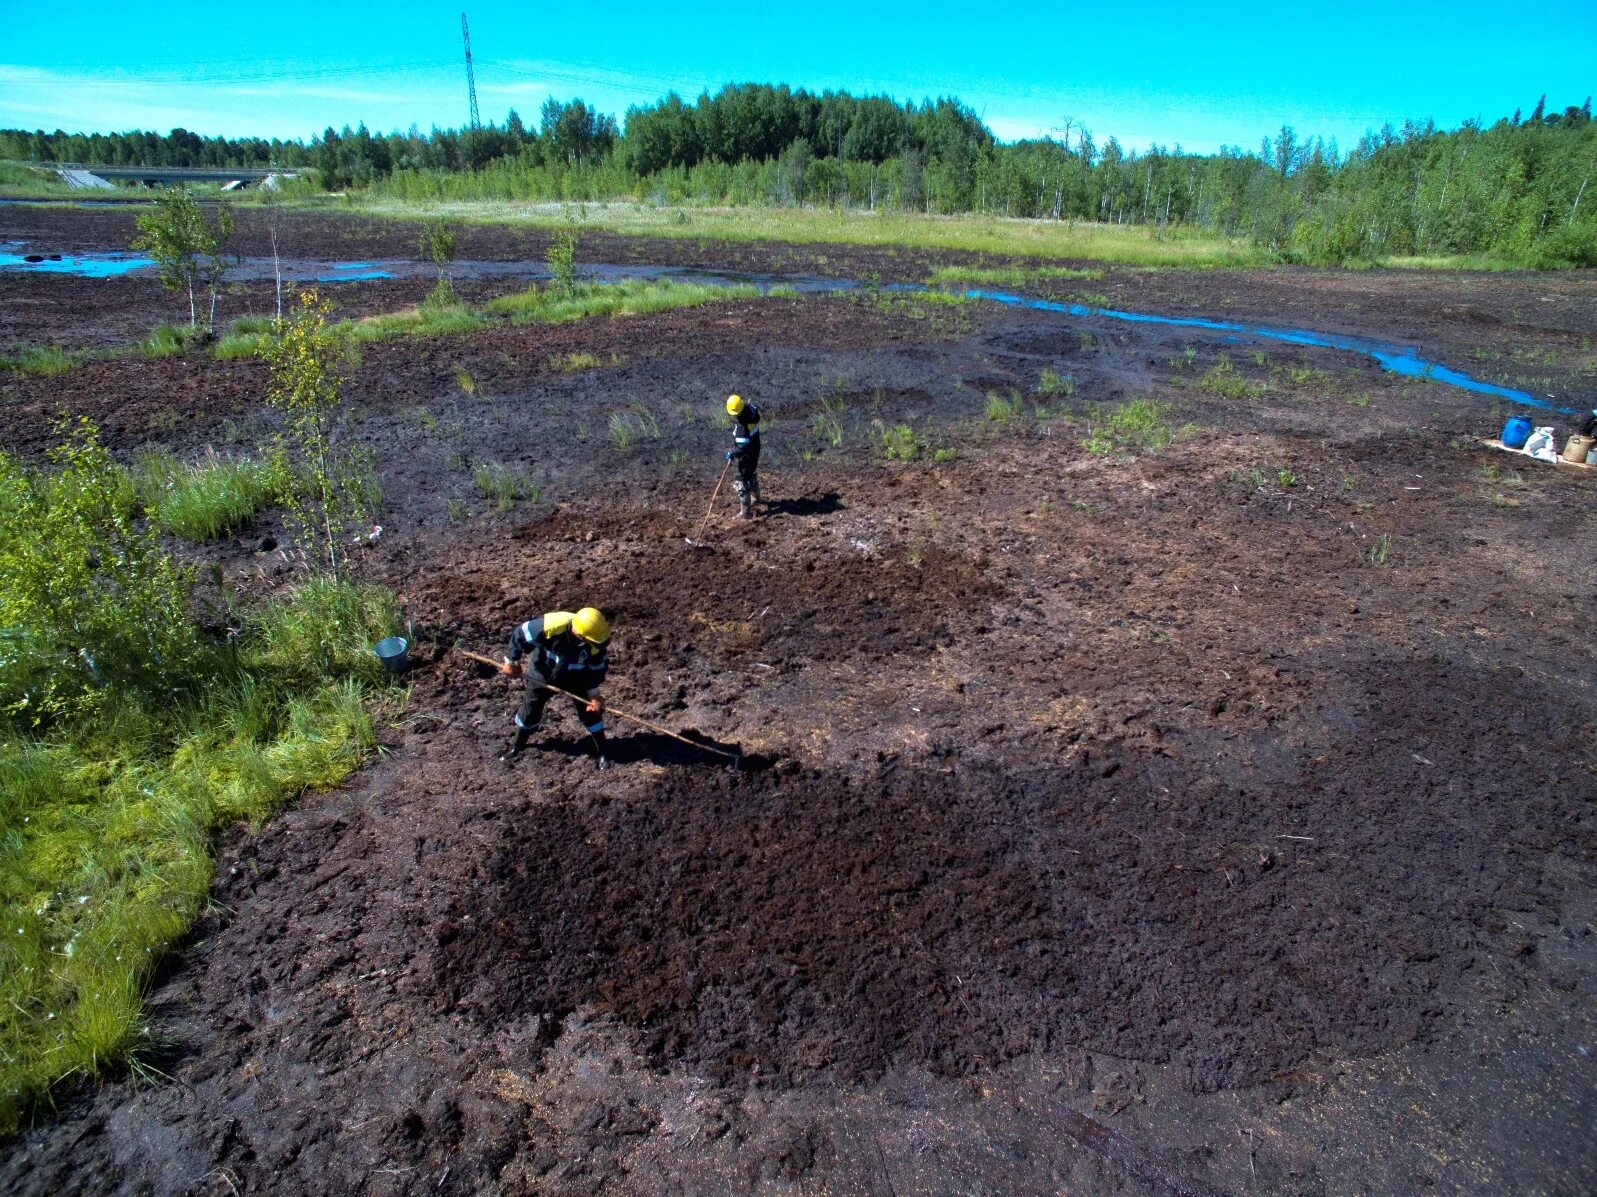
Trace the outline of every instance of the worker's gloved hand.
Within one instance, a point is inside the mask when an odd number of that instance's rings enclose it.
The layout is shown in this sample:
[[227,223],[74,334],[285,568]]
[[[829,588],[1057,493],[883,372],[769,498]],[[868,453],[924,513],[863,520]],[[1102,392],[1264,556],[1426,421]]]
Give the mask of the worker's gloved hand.
[[522,677],[523,673],[523,666],[518,662],[513,664],[507,660],[500,667],[499,671],[502,675],[514,679]]
[[602,696],[596,695],[590,695],[586,708],[588,714],[603,715],[605,708],[605,704]]
[[734,451],[727,451],[725,454],[725,460],[730,463],[734,457]]

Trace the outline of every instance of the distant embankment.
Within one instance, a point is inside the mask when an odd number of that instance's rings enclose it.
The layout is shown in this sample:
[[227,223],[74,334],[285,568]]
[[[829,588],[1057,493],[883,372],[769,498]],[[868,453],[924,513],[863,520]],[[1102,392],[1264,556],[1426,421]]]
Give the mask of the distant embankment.
[[229,167],[201,168],[151,166],[106,166],[62,163],[56,169],[61,179],[70,186],[86,189],[110,189],[115,182],[134,182],[149,186],[170,186],[191,183],[221,183],[223,190],[235,190],[254,184],[272,186],[277,179],[298,177],[299,171],[282,169]]

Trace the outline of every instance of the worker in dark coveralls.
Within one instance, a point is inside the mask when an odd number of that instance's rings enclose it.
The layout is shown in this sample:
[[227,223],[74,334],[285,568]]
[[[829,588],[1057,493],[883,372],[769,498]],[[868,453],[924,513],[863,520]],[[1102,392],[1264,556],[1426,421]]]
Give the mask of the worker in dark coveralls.
[[753,503],[761,501],[760,488],[757,472],[761,448],[759,424],[760,412],[756,405],[735,394],[726,401],[726,411],[734,420],[732,431],[734,447],[726,453],[726,460],[737,464],[736,490],[740,501],[740,517],[746,519],[754,518]]
[[499,672],[507,677],[527,679],[525,697],[515,717],[515,741],[500,759],[509,764],[523,752],[530,737],[539,730],[544,707],[555,689],[571,695],[578,716],[593,742],[598,767],[607,767],[604,713],[605,705],[600,690],[608,670],[608,644],[612,632],[604,615],[597,608],[585,607],[574,613],[557,611],[517,625],[511,634],[508,652]]

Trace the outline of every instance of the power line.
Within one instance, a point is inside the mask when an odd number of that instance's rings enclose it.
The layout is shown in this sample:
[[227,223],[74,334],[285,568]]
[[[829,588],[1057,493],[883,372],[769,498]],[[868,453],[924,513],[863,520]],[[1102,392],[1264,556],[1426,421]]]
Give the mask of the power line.
[[61,78],[60,82],[76,88],[125,88],[176,87],[305,81],[385,74],[398,74],[419,71],[449,69],[446,64],[435,61],[424,62],[320,68],[236,74],[193,74],[164,77],[114,78],[100,79],[76,77]]

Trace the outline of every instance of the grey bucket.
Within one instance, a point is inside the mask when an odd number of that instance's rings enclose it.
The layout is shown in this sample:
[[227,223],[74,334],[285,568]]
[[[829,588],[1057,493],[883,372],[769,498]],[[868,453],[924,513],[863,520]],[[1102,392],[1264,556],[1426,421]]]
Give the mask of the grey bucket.
[[374,648],[375,653],[386,669],[395,673],[402,672],[408,665],[408,640],[400,636],[392,636],[377,642]]

